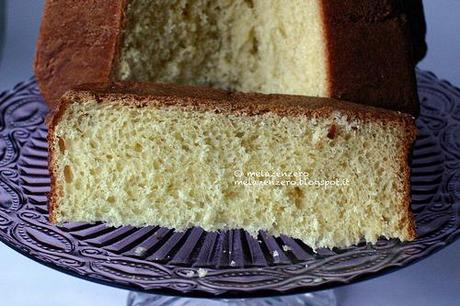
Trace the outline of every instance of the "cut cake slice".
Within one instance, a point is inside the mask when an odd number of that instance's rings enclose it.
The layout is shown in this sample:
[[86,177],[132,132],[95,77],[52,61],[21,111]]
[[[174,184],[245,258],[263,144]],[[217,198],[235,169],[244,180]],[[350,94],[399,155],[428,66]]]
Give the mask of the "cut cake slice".
[[49,124],[49,165],[52,181],[49,197],[51,221],[55,223],[70,221],[96,222],[104,221],[112,225],[157,225],[183,230],[195,225],[210,231],[243,228],[253,234],[262,229],[274,235],[284,234],[302,240],[312,247],[345,247],[359,242],[363,238],[374,243],[380,236],[410,240],[415,238],[414,222],[411,214],[408,157],[416,132],[413,117],[404,114],[330,99],[296,96],[235,93],[184,86],[135,83],[115,83],[86,86],[65,93]]

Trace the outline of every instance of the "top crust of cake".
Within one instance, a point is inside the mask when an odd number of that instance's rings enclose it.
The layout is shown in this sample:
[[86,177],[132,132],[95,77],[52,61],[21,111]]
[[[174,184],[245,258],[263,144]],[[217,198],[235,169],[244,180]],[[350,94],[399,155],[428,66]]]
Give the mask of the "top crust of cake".
[[248,115],[256,115],[270,112],[284,116],[301,116],[306,115],[322,117],[337,111],[352,118],[367,120],[394,122],[403,122],[409,127],[414,124],[414,117],[407,114],[330,98],[311,97],[292,95],[249,93],[234,92],[204,87],[170,84],[160,84],[141,82],[120,81],[122,82],[83,84],[68,92],[61,98],[58,114],[70,102],[82,101],[86,97],[93,97],[100,103],[121,100],[128,105],[139,107],[151,105],[166,106],[170,105],[191,107],[199,110]]

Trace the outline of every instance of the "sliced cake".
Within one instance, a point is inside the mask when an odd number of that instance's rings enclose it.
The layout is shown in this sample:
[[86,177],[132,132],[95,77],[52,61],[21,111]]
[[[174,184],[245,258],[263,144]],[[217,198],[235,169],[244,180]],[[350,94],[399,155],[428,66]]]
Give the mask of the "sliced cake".
[[50,200],[50,220],[55,223],[70,221],[105,222],[112,225],[157,225],[183,230],[195,225],[210,231],[243,228],[253,234],[262,229],[274,235],[285,234],[302,240],[313,248],[353,245],[363,238],[374,243],[380,236],[410,240],[415,238],[414,224],[410,208],[410,194],[408,156],[416,131],[413,118],[405,114],[328,99],[297,96],[232,93],[224,91],[174,85],[129,83],[101,84],[66,92],[49,123],[49,165],[52,181]]
[[420,0],[352,0],[348,1],[328,0],[172,0],[95,0],[82,5],[78,1],[65,0],[55,1],[47,0],[45,6],[45,11],[38,41],[35,68],[41,91],[52,107],[65,91],[81,83],[126,80],[204,85],[239,91],[290,94],[339,98],[355,102],[416,114],[418,110],[414,69],[416,62],[425,53],[423,12]]

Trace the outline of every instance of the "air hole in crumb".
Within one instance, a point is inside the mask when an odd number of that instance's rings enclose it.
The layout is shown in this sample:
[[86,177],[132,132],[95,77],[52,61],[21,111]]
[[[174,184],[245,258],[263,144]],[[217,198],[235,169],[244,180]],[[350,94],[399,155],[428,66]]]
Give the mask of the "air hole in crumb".
[[251,44],[250,53],[253,55],[257,54],[259,50],[259,42],[255,34],[254,28],[250,34],[251,40]]
[[111,204],[115,203],[115,198],[112,196],[110,196],[107,198],[107,202],[111,203]]
[[223,192],[224,198],[227,199],[233,199],[237,197],[238,193],[234,191],[230,190],[226,190],[224,191]]
[[247,4],[249,8],[254,8],[254,4],[253,0],[245,0],[245,1]]
[[335,124],[332,124],[329,129],[327,136],[330,139],[335,139],[337,132],[337,128]]
[[72,171],[70,167],[70,166],[66,165],[64,168],[64,174],[65,182],[67,183],[71,183],[73,179],[73,177]]
[[134,147],[134,150],[137,152],[142,152],[143,150],[143,148],[141,144],[137,143],[136,143]]
[[187,2],[186,4],[182,11],[182,15],[186,20],[190,18],[190,10],[189,5]]
[[294,187],[291,191],[290,194],[297,209],[302,209],[304,208],[303,197],[304,199],[304,194],[303,190],[298,187]]
[[60,153],[62,154],[64,153],[66,148],[65,146],[65,142],[64,138],[59,138],[58,143]]

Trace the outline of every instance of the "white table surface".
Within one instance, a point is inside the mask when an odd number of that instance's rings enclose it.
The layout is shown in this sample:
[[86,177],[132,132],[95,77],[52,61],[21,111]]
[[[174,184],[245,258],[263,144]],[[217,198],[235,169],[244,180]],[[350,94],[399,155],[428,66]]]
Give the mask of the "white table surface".
[[[364,282],[338,288],[336,292],[340,305],[359,306],[371,305],[376,306],[385,305],[399,306],[418,305],[460,306],[460,240],[450,246],[422,261],[396,272]],[[82,305],[115,306],[125,306],[127,291],[104,286],[75,278],[43,266],[19,254],[0,243],[0,306],[56,306],[78,306]],[[43,5],[43,0],[11,0],[6,2],[7,25],[5,47],[0,65],[0,90],[8,89],[18,82],[32,76],[31,64]],[[449,80],[453,84],[460,85],[460,0],[425,0],[425,8],[429,30],[428,38],[429,54],[419,67],[435,72],[439,77]]]

